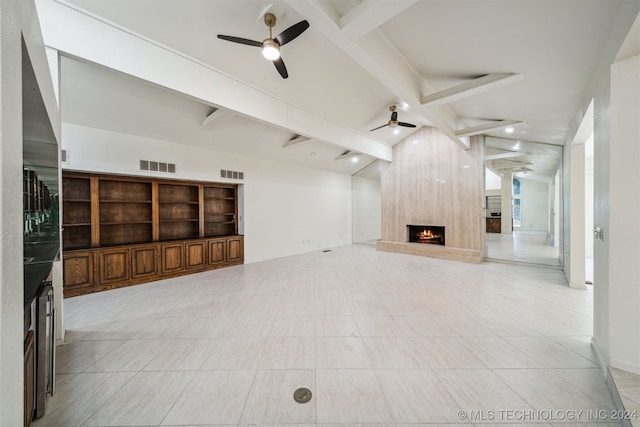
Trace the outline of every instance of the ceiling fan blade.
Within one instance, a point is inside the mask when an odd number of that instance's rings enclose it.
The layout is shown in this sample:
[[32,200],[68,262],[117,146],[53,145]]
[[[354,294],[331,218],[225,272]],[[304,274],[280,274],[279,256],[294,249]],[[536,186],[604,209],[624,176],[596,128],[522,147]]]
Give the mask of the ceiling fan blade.
[[281,57],[278,58],[274,60],[273,61],[273,62],[276,68],[282,77],[284,79],[288,78],[288,73],[285,65]]
[[383,124],[385,125],[382,125],[373,129],[369,130],[371,131],[374,131],[388,126],[388,124]]
[[415,128],[416,126],[416,125],[404,122],[397,122],[398,126],[408,127],[411,128]]
[[264,43],[256,41],[238,37],[225,35],[220,35],[216,36],[220,39],[228,41],[246,45],[258,47],[262,47]]
[[303,20],[284,30],[277,36],[273,39],[281,46],[291,41],[297,37],[305,31],[310,26],[307,20]]

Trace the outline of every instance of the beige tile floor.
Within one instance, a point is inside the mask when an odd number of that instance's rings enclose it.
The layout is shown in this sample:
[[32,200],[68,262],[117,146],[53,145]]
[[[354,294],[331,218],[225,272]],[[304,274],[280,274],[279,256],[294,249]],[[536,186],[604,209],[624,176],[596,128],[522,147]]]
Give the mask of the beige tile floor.
[[[367,245],[355,245],[219,270],[65,300],[67,342],[57,350],[57,389],[44,418],[36,422],[34,427],[151,426],[402,426],[496,424],[572,426],[576,423],[599,422],[598,427],[617,425],[609,419],[594,416],[596,410],[611,411],[614,407],[589,344],[592,324],[592,292],[567,288],[560,270],[497,263],[471,264],[381,252]],[[291,396],[297,387],[309,387],[314,397],[306,404],[296,403]]]

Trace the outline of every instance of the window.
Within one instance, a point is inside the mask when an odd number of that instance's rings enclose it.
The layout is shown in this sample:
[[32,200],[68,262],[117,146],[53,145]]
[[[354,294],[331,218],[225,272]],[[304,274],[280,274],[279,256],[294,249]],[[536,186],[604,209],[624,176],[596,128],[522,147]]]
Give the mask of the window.
[[520,197],[521,189],[521,182],[519,178],[513,178],[512,193],[512,209],[513,227],[521,227],[521,201]]

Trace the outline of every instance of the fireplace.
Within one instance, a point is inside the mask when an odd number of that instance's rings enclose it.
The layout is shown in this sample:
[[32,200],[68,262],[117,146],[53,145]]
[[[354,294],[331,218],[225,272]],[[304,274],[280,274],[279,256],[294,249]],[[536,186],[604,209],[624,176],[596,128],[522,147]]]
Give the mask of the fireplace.
[[408,235],[408,241],[414,243],[445,245],[445,226],[419,225],[407,225]]

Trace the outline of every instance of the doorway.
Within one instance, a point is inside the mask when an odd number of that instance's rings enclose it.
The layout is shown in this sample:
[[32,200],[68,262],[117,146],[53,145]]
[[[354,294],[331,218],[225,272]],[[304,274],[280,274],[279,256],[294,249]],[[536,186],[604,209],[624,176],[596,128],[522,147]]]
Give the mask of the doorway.
[[485,259],[536,264],[561,268],[560,251],[561,245],[559,219],[559,193],[562,162],[562,147],[555,145],[493,137],[485,137],[485,200],[486,242]]
[[381,239],[382,221],[381,162],[382,161],[376,160],[352,175],[352,242],[360,244],[376,245],[377,241]]

